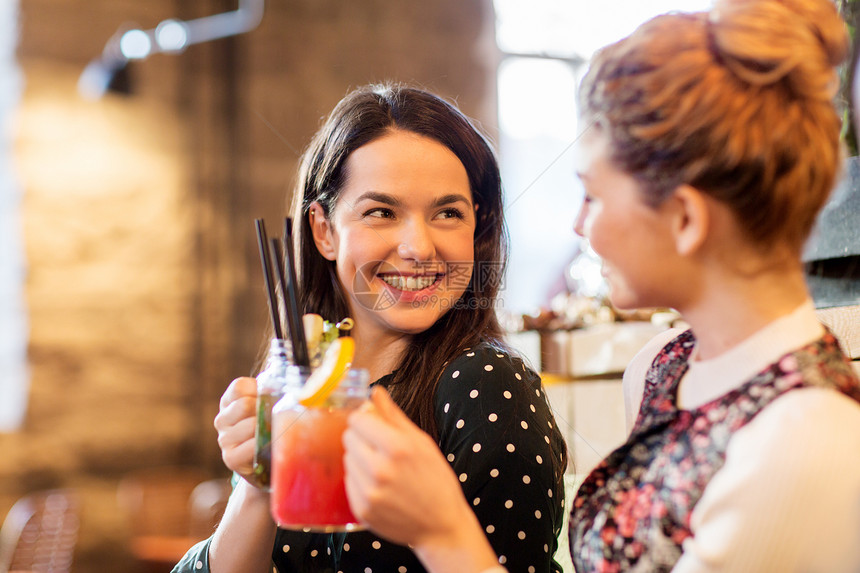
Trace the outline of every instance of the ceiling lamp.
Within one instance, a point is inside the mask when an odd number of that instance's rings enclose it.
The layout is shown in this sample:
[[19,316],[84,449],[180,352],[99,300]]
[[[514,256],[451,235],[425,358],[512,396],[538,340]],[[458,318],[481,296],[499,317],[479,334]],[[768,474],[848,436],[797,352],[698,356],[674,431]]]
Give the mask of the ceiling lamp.
[[167,18],[151,30],[122,27],[109,39],[100,57],[89,63],[79,78],[78,89],[83,96],[92,99],[100,99],[109,89],[128,93],[128,81],[125,68],[129,61],[142,60],[156,53],[179,53],[191,45],[248,32],[259,25],[264,11],[264,0],[240,0],[237,10],[185,21]]

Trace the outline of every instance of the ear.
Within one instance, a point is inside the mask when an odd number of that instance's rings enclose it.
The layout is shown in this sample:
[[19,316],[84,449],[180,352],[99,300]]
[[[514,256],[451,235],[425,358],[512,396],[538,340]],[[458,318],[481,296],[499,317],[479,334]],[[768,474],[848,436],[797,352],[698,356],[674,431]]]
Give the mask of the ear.
[[325,216],[323,207],[316,201],[311,204],[308,215],[310,227],[312,232],[314,241],[318,250],[323,257],[333,262],[336,257],[336,250],[333,229],[330,222]]
[[700,249],[707,238],[711,222],[711,215],[706,195],[694,187],[687,185],[681,185],[675,191],[673,195],[669,200],[672,204],[672,222],[671,231],[675,241],[676,251],[682,255],[691,255]]

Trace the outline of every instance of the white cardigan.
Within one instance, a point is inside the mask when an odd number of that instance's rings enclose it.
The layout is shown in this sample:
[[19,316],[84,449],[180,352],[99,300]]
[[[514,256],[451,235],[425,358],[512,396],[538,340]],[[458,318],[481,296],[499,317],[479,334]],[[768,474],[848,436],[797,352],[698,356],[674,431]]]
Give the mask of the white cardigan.
[[[683,543],[683,554],[673,573],[725,572],[834,573],[860,571],[860,404],[835,391],[817,388],[803,388],[777,398],[729,440],[725,464],[711,479],[690,518],[694,536]],[[810,300],[790,314],[768,325],[736,347],[712,360],[695,361],[695,356],[678,389],[678,406],[685,409],[698,407],[738,387],[781,356],[819,338],[824,333]],[[644,347],[627,367],[623,383],[628,432],[636,419],[643,392],[645,374],[656,355],[680,330],[663,333]]]

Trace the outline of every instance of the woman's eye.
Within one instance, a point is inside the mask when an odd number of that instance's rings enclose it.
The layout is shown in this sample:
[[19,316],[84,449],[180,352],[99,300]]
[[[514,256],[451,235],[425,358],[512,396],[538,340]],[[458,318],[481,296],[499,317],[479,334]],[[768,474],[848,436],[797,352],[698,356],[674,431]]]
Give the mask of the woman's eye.
[[461,219],[465,218],[463,212],[459,209],[451,207],[443,210],[439,213],[439,217],[443,219],[450,219],[452,218]]
[[364,217],[385,218],[394,218],[394,212],[390,209],[381,207],[377,207],[367,210],[363,215]]

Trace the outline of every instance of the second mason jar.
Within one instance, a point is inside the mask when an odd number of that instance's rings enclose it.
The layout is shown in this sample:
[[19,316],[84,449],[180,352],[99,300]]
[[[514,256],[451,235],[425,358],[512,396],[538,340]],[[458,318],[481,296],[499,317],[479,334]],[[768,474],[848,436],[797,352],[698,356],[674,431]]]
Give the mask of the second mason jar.
[[271,419],[273,407],[284,394],[287,381],[287,373],[291,358],[289,342],[282,339],[272,339],[264,367],[257,377],[256,419],[255,432],[255,447],[253,464],[255,484],[262,489],[268,490],[270,485],[271,447],[271,434],[272,430]]

